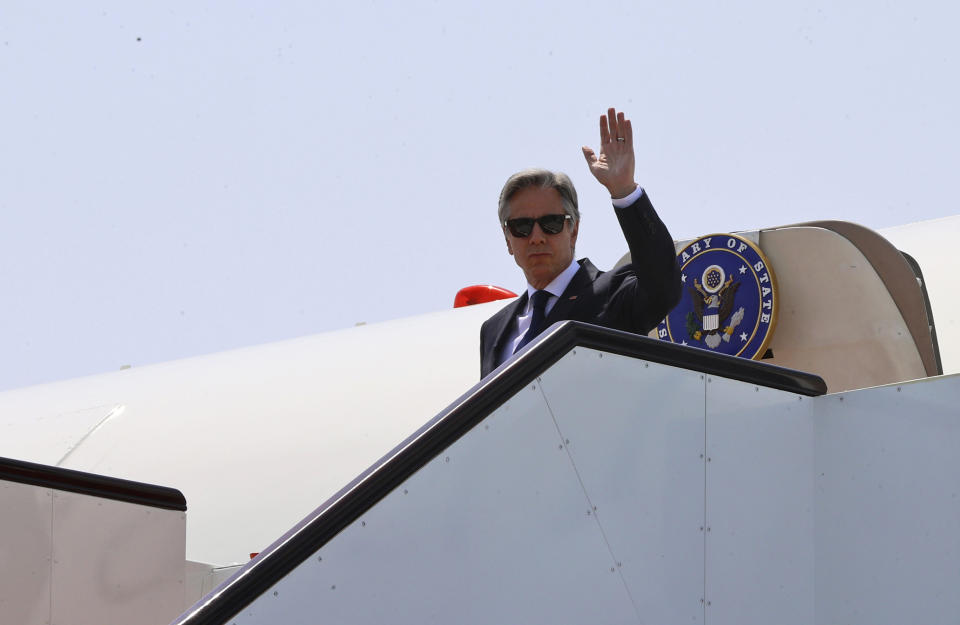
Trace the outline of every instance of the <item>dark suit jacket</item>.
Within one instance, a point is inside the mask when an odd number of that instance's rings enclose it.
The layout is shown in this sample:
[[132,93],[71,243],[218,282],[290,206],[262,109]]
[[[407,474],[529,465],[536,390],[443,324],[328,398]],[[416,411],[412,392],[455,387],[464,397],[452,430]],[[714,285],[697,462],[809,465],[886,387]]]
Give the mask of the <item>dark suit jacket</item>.
[[[680,299],[681,286],[673,239],[653,208],[645,192],[636,202],[628,207],[615,210],[631,254],[631,263],[609,272],[601,272],[586,258],[579,260],[580,268],[545,320],[545,327],[560,320],[575,320],[641,334],[645,334],[659,323]],[[481,377],[485,376],[496,368],[506,340],[515,330],[515,319],[526,307],[528,295],[524,294],[483,323],[481,329]]]

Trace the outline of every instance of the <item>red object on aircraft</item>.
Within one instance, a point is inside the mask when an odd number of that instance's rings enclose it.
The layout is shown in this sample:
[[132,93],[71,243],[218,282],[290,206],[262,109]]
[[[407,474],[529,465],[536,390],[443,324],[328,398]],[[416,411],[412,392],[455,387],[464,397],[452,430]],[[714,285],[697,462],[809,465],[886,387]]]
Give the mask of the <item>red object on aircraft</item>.
[[491,285],[475,285],[462,288],[458,292],[455,297],[454,308],[456,308],[515,297],[518,295],[504,288]]

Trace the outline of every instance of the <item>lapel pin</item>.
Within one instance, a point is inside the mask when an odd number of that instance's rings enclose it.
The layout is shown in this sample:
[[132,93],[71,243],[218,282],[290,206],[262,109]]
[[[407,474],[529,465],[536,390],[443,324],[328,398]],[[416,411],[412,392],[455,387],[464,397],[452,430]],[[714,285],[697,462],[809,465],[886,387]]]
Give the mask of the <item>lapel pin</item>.
[[577,299],[578,296],[576,295],[569,297],[569,300],[573,300]]

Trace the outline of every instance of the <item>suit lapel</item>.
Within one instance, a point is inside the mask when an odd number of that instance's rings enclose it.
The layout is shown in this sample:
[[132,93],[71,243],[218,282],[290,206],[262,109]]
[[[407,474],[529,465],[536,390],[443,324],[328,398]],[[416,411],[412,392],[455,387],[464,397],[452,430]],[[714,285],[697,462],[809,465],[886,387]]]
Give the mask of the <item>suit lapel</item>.
[[579,302],[579,299],[599,275],[599,270],[585,257],[579,262],[581,266],[550,312],[545,321],[545,328],[557,321],[572,318],[570,312],[575,309]]
[[[545,319],[545,327],[559,320],[572,318],[570,314],[577,307],[580,298],[587,295],[590,287],[601,272],[585,257],[578,262],[581,266]],[[512,332],[516,319],[520,313],[527,305],[528,295],[525,289],[523,294],[497,314],[495,326],[490,328],[490,336],[493,341],[493,349],[484,352],[484,359],[489,361],[483,364],[483,370],[490,372],[499,364],[499,359],[505,346],[505,341]]]
[[520,311],[526,306],[528,297],[526,290],[522,295],[515,300],[512,304],[508,305],[498,317],[496,327],[492,329],[492,335],[494,339],[493,351],[487,353],[491,360],[489,369],[491,370],[499,364],[499,359],[504,347],[505,342],[510,334],[516,319]]

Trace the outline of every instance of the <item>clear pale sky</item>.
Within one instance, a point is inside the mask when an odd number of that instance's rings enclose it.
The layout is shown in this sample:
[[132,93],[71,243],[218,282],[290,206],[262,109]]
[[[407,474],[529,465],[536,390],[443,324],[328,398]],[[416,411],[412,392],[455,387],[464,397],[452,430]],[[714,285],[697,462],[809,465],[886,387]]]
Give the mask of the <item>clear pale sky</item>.
[[589,175],[579,147],[598,144],[598,117],[610,105],[626,111],[635,126],[638,177],[676,239],[825,218],[850,220],[876,228],[954,214],[960,147],[960,37],[960,5],[947,2],[606,2],[591,8],[582,2],[153,2],[33,2],[6,0],[0,6],[0,80],[4,129],[0,141],[0,390],[103,372],[449,308],[460,287],[487,282],[520,291],[524,278],[507,253],[495,217],[497,194],[509,173],[529,165],[568,171],[578,188],[583,218],[577,250],[603,268],[627,251],[604,191]]

